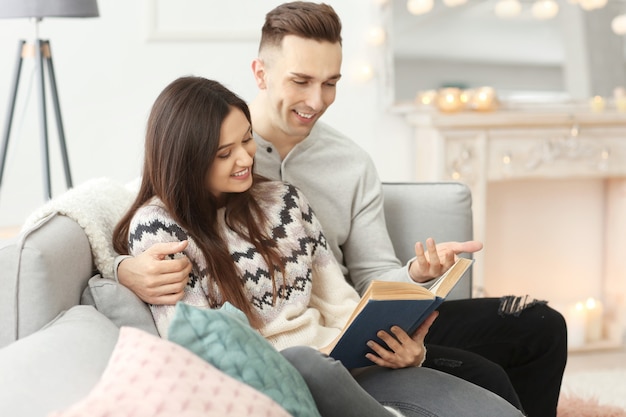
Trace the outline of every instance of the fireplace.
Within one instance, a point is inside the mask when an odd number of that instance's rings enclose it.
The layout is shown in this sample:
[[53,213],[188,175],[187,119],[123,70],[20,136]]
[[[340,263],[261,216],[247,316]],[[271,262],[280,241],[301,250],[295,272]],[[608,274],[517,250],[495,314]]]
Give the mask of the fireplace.
[[407,120],[415,129],[415,181],[461,181],[472,189],[475,237],[486,245],[475,257],[473,296],[525,295],[546,300],[565,315],[572,330],[578,325],[571,310],[578,304],[591,300],[602,307],[602,336],[572,347],[578,349],[618,346],[622,344],[626,316],[626,194],[626,114],[613,110],[598,112],[578,106],[561,106],[552,108],[504,109],[492,112],[462,112],[449,114],[415,108],[404,110]]

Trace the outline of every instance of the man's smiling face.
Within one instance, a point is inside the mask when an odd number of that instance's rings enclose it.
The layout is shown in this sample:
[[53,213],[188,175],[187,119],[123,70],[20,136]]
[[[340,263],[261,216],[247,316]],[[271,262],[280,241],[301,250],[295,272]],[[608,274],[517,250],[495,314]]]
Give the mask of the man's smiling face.
[[292,35],[288,35],[284,38],[280,47],[274,47],[264,53],[264,85],[268,100],[268,107],[263,110],[270,119],[273,126],[281,131],[283,135],[302,139],[308,136],[315,123],[335,100],[337,83],[341,77],[340,71],[342,58],[342,51],[340,43],[321,42]]

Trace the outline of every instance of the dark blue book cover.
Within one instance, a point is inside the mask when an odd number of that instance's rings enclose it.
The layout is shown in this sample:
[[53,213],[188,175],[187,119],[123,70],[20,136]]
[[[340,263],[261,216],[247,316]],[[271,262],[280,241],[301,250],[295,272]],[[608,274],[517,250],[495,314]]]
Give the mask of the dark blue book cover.
[[372,340],[386,347],[384,342],[376,336],[377,331],[384,330],[391,334],[390,328],[395,325],[401,327],[407,334],[412,335],[419,326],[445,299],[447,295],[462,277],[472,264],[474,260],[460,258],[453,266],[428,289],[415,284],[403,282],[389,282],[373,281],[355,310],[352,321],[347,324],[339,338],[328,355],[342,362],[347,369],[373,365],[375,364],[365,357],[366,353],[374,353],[367,345],[368,341]]
[[395,325],[399,326],[411,335],[426,318],[433,311],[443,302],[443,298],[438,297],[434,299],[410,300],[369,300],[366,306],[345,331],[342,337],[331,352],[330,356],[342,362],[347,369],[373,365],[371,361],[365,357],[366,353],[373,352],[366,344],[369,340],[373,340],[385,347],[384,342],[376,336],[376,332],[384,330],[391,334],[390,328]]

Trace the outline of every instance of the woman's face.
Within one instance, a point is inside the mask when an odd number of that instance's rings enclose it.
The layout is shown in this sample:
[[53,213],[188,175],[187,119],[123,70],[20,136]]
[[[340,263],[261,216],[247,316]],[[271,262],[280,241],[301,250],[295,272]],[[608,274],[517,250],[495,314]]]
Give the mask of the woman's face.
[[215,197],[220,198],[223,193],[234,193],[243,192],[249,189],[253,184],[252,173],[253,160],[256,150],[256,144],[253,138],[251,126],[242,111],[237,108],[233,107],[222,123],[218,150],[210,170],[207,174],[206,180],[207,188]]

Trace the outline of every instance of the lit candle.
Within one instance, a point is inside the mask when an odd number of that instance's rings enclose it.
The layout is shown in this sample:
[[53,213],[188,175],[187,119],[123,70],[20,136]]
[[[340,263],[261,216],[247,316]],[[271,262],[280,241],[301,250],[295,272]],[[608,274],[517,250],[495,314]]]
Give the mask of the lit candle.
[[463,106],[460,96],[461,96],[461,90],[458,88],[444,88],[439,91],[437,98],[437,106],[441,111],[448,112],[454,112],[460,110]]
[[581,302],[579,302],[569,308],[566,316],[568,339],[568,348],[578,348],[584,346],[586,336],[587,310],[585,304]]
[[594,96],[591,100],[590,104],[592,111],[597,112],[601,112],[603,111],[605,107],[605,103],[604,99],[600,96]]
[[466,89],[461,92],[460,96],[460,100],[463,104],[466,107],[470,105],[470,102],[474,93],[472,89]]
[[497,102],[495,91],[492,87],[481,87],[475,91],[472,97],[471,103],[471,107],[475,110],[482,111],[487,111],[494,110],[496,106],[496,100]]
[[614,95],[615,105],[616,109],[620,112],[626,112],[626,90],[622,87],[618,87],[614,89]]
[[603,307],[601,303],[593,298],[588,298],[585,303],[586,311],[586,342],[597,342],[603,338]]
[[419,92],[416,98],[416,103],[425,106],[431,106],[435,104],[435,101],[437,97],[437,93],[436,90],[429,90],[425,91]]

